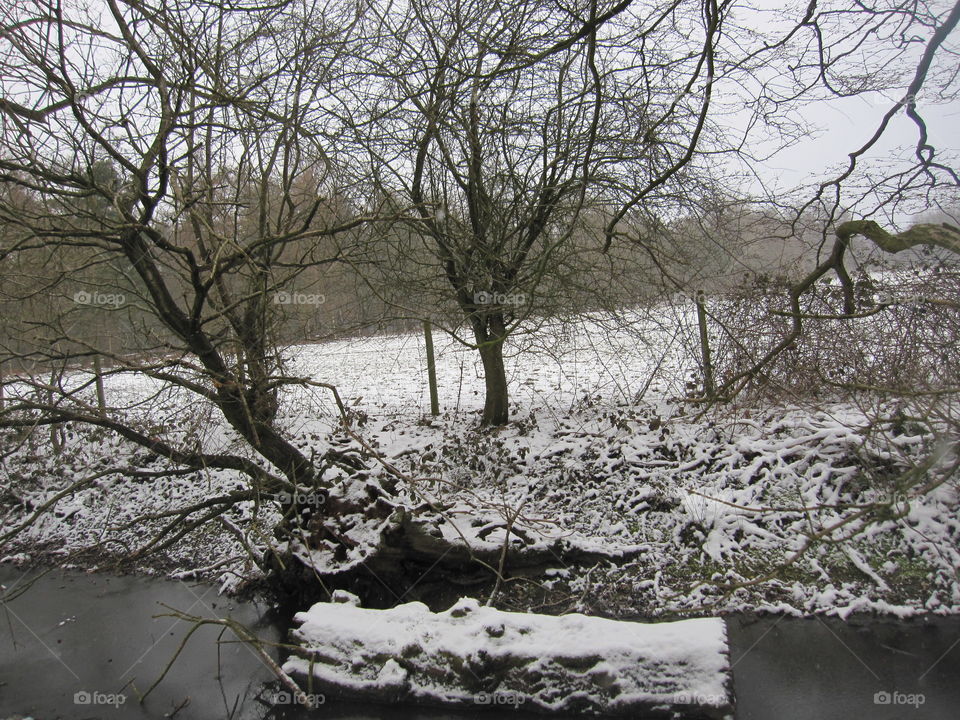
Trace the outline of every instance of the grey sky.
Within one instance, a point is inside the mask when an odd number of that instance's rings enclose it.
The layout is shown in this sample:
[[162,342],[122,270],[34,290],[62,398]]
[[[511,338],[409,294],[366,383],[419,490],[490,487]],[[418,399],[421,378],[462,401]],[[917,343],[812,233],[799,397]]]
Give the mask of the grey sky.
[[[802,187],[811,190],[847,167],[849,153],[856,151],[870,139],[878,127],[884,114],[902,98],[932,31],[917,25],[911,31],[918,41],[895,65],[902,74],[903,87],[846,98],[833,98],[812,103],[803,108],[802,117],[815,129],[812,134],[755,166],[767,188],[782,193]],[[929,143],[936,147],[938,159],[954,166],[960,153],[960,100],[944,100],[940,95],[945,70],[949,71],[957,65],[958,32],[954,32],[940,48],[923,88],[917,99],[918,112],[926,123]],[[735,13],[741,20],[762,31],[774,30],[781,34],[793,26],[806,10],[806,0],[740,0]],[[918,139],[918,128],[900,109],[879,141],[858,163],[858,168],[876,167],[878,162],[898,157],[911,159]],[[880,78],[880,66],[896,54],[896,40],[890,39],[890,56],[885,56],[882,50],[883,44],[870,46],[870,51],[851,56],[851,68],[861,61],[867,83]],[[948,11],[953,3],[935,0],[927,6],[939,11]],[[957,76],[954,72],[950,92],[957,96]],[[770,140],[767,152],[772,152],[778,144]],[[822,1],[817,8],[822,12],[828,8]],[[760,152],[765,145],[756,148]]]
[[[830,176],[829,170],[839,164],[846,165],[848,154],[862,146],[874,133],[883,115],[896,101],[888,94],[872,93],[869,102],[863,97],[821,102],[811,106],[807,117],[819,128],[816,136],[805,139],[794,147],[783,150],[765,164],[771,179],[783,188],[819,181]],[[918,110],[926,122],[930,140],[939,153],[957,153],[960,149],[960,102],[947,103],[926,100],[919,98]],[[909,152],[915,147],[918,135],[917,126],[901,111],[894,119],[885,134],[868,156],[875,158],[891,154],[899,147],[906,147]]]

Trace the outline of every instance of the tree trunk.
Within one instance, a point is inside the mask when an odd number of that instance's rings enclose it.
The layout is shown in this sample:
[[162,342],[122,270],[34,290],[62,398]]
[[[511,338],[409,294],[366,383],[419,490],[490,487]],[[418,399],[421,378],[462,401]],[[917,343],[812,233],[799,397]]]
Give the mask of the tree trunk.
[[485,426],[496,426],[505,425],[509,420],[508,399],[508,389],[503,358],[503,339],[497,341],[488,341],[484,344],[480,344],[479,349],[484,369],[485,391],[485,402],[481,424]]

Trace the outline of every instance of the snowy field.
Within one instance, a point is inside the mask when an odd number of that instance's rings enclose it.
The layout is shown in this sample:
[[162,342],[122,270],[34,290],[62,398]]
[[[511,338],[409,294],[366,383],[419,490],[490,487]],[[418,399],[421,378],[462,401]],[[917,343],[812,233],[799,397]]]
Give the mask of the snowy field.
[[[423,337],[417,334],[373,337],[287,348],[288,373],[337,385],[363,441],[405,474],[425,480],[415,494],[450,506],[449,517],[464,524],[443,534],[461,534],[478,512],[507,516],[519,508],[517,527],[529,536],[569,537],[571,544],[629,550],[630,561],[571,568],[560,562],[532,596],[507,583],[505,604],[624,617],[690,615],[750,609],[798,614],[873,611],[903,615],[960,611],[958,483],[955,478],[922,495],[899,494],[897,482],[912,461],[933,453],[929,437],[878,424],[872,409],[845,404],[719,409],[699,419],[682,394],[693,368],[675,332],[674,306],[661,320],[641,319],[630,333],[589,322],[550,327],[518,339],[507,355],[513,423],[491,432],[476,428],[484,399],[478,355],[436,332],[441,417],[430,419]],[[94,476],[77,494],[56,501],[28,528],[0,547],[9,562],[49,553],[83,566],[103,565],[139,547],[165,520],[160,514],[243,486],[243,480],[224,471],[145,479],[115,469],[160,469],[163,461],[102,431],[71,429],[60,457],[51,456],[42,431],[18,441],[8,437],[0,509],[0,537],[10,534],[71,483]],[[242,532],[253,547],[266,547],[274,510],[246,502],[218,522],[186,535],[143,570],[219,578],[227,589],[256,574],[235,534]],[[214,450],[244,453],[242,444],[205,403],[132,375],[107,379],[107,402],[158,434]],[[339,421],[329,391],[312,388],[287,391],[278,421],[307,453],[321,453],[333,442],[356,445],[336,430]],[[386,473],[379,459],[369,457],[371,477]],[[495,527],[485,542],[503,542],[506,530]],[[148,413],[138,402],[153,396]]]
[[[693,370],[685,355],[676,329],[678,322],[692,323],[692,315],[687,306],[666,306],[666,315],[659,318],[636,315],[625,318],[631,325],[630,333],[586,318],[568,323],[550,322],[533,333],[513,336],[504,354],[513,414],[541,409],[564,413],[580,406],[585,399],[611,406],[633,403],[642,397],[653,401],[682,393],[682,374]],[[352,408],[380,417],[410,418],[429,412],[426,353],[421,333],[362,338],[289,348],[285,354],[290,362],[289,372],[336,384]],[[441,409],[454,416],[479,413],[483,405],[483,374],[479,355],[445,333],[433,332]],[[322,399],[331,413],[334,408],[329,398]]]

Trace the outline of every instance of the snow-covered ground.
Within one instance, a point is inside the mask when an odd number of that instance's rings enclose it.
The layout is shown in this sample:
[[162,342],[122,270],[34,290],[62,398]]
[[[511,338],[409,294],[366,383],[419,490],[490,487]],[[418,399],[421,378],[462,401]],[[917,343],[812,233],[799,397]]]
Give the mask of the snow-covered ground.
[[[900,494],[897,482],[911,461],[933,453],[928,437],[876,423],[874,410],[845,405],[718,409],[699,419],[682,394],[693,367],[674,329],[684,308],[672,307],[662,318],[639,318],[630,333],[585,321],[548,326],[515,342],[507,360],[514,423],[505,428],[483,432],[476,427],[484,392],[478,356],[449,338],[435,335],[442,416],[430,419],[423,338],[417,334],[374,337],[287,348],[290,374],[338,385],[362,439],[405,474],[432,479],[417,489],[450,506],[449,518],[468,520],[479,511],[505,514],[522,507],[517,526],[530,533],[565,534],[584,545],[632,548],[629,563],[600,563],[588,570],[556,564],[538,598],[555,609],[628,616],[762,609],[792,613],[876,611],[904,614],[960,611],[958,484],[956,478],[922,495]],[[8,557],[45,551],[66,555],[93,548],[79,563],[102,563],[133,550],[168,518],[148,517],[241,487],[243,480],[224,470],[161,478],[134,478],[121,468],[162,468],[162,461],[100,430],[71,428],[62,455],[51,456],[43,430],[18,443],[8,436],[0,499],[0,536],[10,532],[74,481],[105,471],[55,506],[0,549]],[[143,377],[109,377],[105,391],[110,405],[125,405],[151,432],[216,450],[244,453],[243,446],[208,404],[180,393],[168,393]],[[218,522],[186,536],[166,552],[154,568],[219,577],[229,586],[253,571],[233,531],[245,530],[254,546],[270,542],[269,529],[276,517],[268,505],[243,504]],[[319,388],[288,390],[278,421],[305,451],[323,453],[339,421],[329,392]],[[147,414],[136,402],[160,391]],[[893,511],[856,513],[877,502]],[[518,605],[525,601],[507,586],[505,599]],[[503,541],[506,529],[485,536],[485,542]],[[370,458],[371,474],[386,474],[382,464]]]

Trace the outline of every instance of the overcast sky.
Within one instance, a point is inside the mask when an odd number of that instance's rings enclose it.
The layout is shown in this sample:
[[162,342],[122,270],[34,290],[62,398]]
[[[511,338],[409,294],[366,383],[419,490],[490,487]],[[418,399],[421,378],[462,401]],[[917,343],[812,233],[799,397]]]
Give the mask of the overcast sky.
[[[818,135],[804,140],[796,146],[783,151],[766,163],[767,171],[784,188],[829,177],[828,169],[840,163],[846,165],[848,154],[858,149],[873,135],[883,115],[896,100],[874,92],[870,97],[873,103],[862,97],[818,103],[810,108],[809,118],[819,129]],[[947,103],[926,101],[921,97],[918,102],[918,110],[926,122],[930,141],[939,153],[958,153],[960,149],[960,102]],[[869,156],[880,157],[900,146],[915,147],[918,136],[917,127],[901,110]]]
[[[817,102],[805,108],[802,116],[816,128],[815,134],[778,153],[758,168],[768,189],[790,190],[802,185],[809,187],[830,179],[847,166],[849,153],[856,151],[872,137],[885,113],[906,94],[906,85],[900,90],[868,93],[857,97]],[[932,70],[917,100],[917,109],[927,126],[928,142],[936,148],[938,159],[952,158],[954,168],[960,152],[960,101],[947,102],[938,97],[939,89],[935,71],[937,67],[949,69],[957,65],[956,55],[950,56],[948,49],[957,49],[960,31],[955,31],[939,49]],[[746,18],[755,26],[767,30],[788,28],[803,14],[806,0],[740,0],[736,12],[742,22]],[[918,137],[918,128],[901,109],[893,119],[880,140],[857,166],[872,159],[888,157],[898,148],[904,148],[907,155],[912,156]],[[914,46],[913,57],[900,59],[912,77],[912,62],[918,62],[931,32],[917,33],[924,41]],[[880,58],[868,55],[863,58],[865,72],[870,75]],[[941,3],[943,11],[949,10],[953,3]]]

